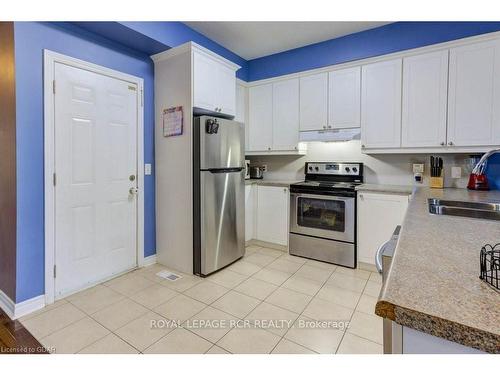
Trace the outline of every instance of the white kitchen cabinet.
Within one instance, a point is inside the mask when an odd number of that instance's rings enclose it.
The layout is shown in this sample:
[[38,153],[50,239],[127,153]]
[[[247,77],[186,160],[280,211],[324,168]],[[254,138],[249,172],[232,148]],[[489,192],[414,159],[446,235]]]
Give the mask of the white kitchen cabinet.
[[403,95],[402,118],[402,147],[441,147],[446,146],[447,111],[448,69],[448,50],[445,50],[404,58],[403,63]]
[[396,226],[402,224],[408,205],[409,199],[409,195],[390,194],[385,193],[365,192],[359,192],[357,203],[357,246],[358,262],[370,264],[375,264],[375,257],[377,249],[390,238]]
[[258,240],[286,246],[288,242],[288,217],[289,197],[288,188],[282,187],[257,185],[257,189],[256,238]]
[[236,109],[236,77],[235,72],[237,67],[229,64],[222,60],[214,57],[200,50],[193,50],[193,106],[202,109],[230,115],[235,115]]
[[273,84],[266,84],[249,88],[249,144],[248,151],[269,151],[272,149],[273,141]]
[[234,120],[245,124],[245,150],[248,150],[249,144],[249,127],[246,118],[247,89],[244,85],[236,84],[236,112]]
[[494,40],[450,49],[449,80],[448,129],[448,146],[481,146],[498,145],[500,140],[500,40]]
[[379,148],[399,148],[401,145],[401,95],[402,73],[402,59],[395,59],[366,65],[362,67],[361,123],[361,139],[362,149]]
[[267,84],[250,87],[248,91],[249,99],[248,115],[249,141],[247,151],[247,155],[264,154],[272,154],[279,155],[292,154],[296,155],[305,153],[306,149],[305,144],[299,142],[299,79],[291,79]]
[[234,120],[243,123],[245,123],[246,109],[246,87],[242,85],[238,84],[236,84],[236,111]]
[[273,84],[273,136],[272,149],[276,151],[291,150],[297,150],[299,141],[299,79],[289,79],[291,80],[281,81]]
[[300,78],[300,98],[299,102],[300,112],[300,131],[307,131],[322,130],[328,127],[328,73],[321,73],[319,74],[311,75]]
[[250,184],[245,186],[245,241],[249,241],[255,238],[256,209],[257,185]]
[[329,102],[328,121],[328,127],[337,129],[342,128],[359,128],[361,115],[361,67],[355,67],[353,68],[343,69],[330,72],[329,77],[328,89],[329,93],[328,98]]

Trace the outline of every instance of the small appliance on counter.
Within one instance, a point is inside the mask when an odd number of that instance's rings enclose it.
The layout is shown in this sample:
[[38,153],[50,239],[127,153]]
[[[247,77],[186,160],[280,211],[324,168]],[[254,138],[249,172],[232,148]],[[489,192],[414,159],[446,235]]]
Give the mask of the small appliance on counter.
[[263,179],[263,176],[264,168],[260,166],[250,166],[250,178],[253,179]]
[[245,160],[245,180],[250,179],[250,160]]
[[483,155],[472,171],[470,175],[468,183],[467,188],[471,190],[488,190],[490,189],[486,173],[487,164],[489,157],[496,153],[500,152],[500,149],[496,149],[488,152]]

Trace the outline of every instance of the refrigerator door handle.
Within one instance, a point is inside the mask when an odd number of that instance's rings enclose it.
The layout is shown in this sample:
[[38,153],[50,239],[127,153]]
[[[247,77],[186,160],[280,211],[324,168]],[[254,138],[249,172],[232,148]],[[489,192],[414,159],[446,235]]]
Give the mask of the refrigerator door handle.
[[245,168],[239,167],[235,167],[237,168],[218,168],[206,169],[211,173],[229,173],[240,172]]

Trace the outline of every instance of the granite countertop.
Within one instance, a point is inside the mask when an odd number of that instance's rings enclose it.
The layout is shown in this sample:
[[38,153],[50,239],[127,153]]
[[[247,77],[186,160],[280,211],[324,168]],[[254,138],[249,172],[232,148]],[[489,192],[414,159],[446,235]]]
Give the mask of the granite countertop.
[[375,192],[387,193],[398,194],[412,194],[415,188],[415,187],[411,186],[397,185],[372,184],[364,183],[356,187],[356,191]]
[[266,186],[289,187],[291,184],[299,182],[299,180],[282,180],[260,179],[246,179],[245,181],[245,185],[250,185],[255,184],[265,186]]
[[500,242],[500,222],[495,221],[429,214],[427,198],[434,198],[467,201],[500,201],[500,191],[482,192],[472,192],[465,189],[431,189],[422,187],[417,189],[410,203],[402,228],[389,273],[376,305],[376,314],[394,321],[399,324],[436,336],[490,353],[500,353],[500,293],[479,279],[479,253],[482,246],[489,243],[493,245]]

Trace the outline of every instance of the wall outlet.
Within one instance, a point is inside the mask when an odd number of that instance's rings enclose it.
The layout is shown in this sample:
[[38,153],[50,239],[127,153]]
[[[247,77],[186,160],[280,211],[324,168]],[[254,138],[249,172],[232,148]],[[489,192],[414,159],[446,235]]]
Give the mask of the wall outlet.
[[462,177],[462,168],[460,167],[453,167],[451,168],[451,172],[452,178],[453,178],[457,179]]
[[261,167],[263,172],[267,172],[268,170],[267,164],[262,164]]
[[413,173],[416,174],[418,173],[421,174],[424,172],[424,164],[422,163],[415,163],[417,164],[413,164]]
[[152,165],[148,163],[147,162],[144,166],[144,174],[147,175],[151,175],[152,173]]

